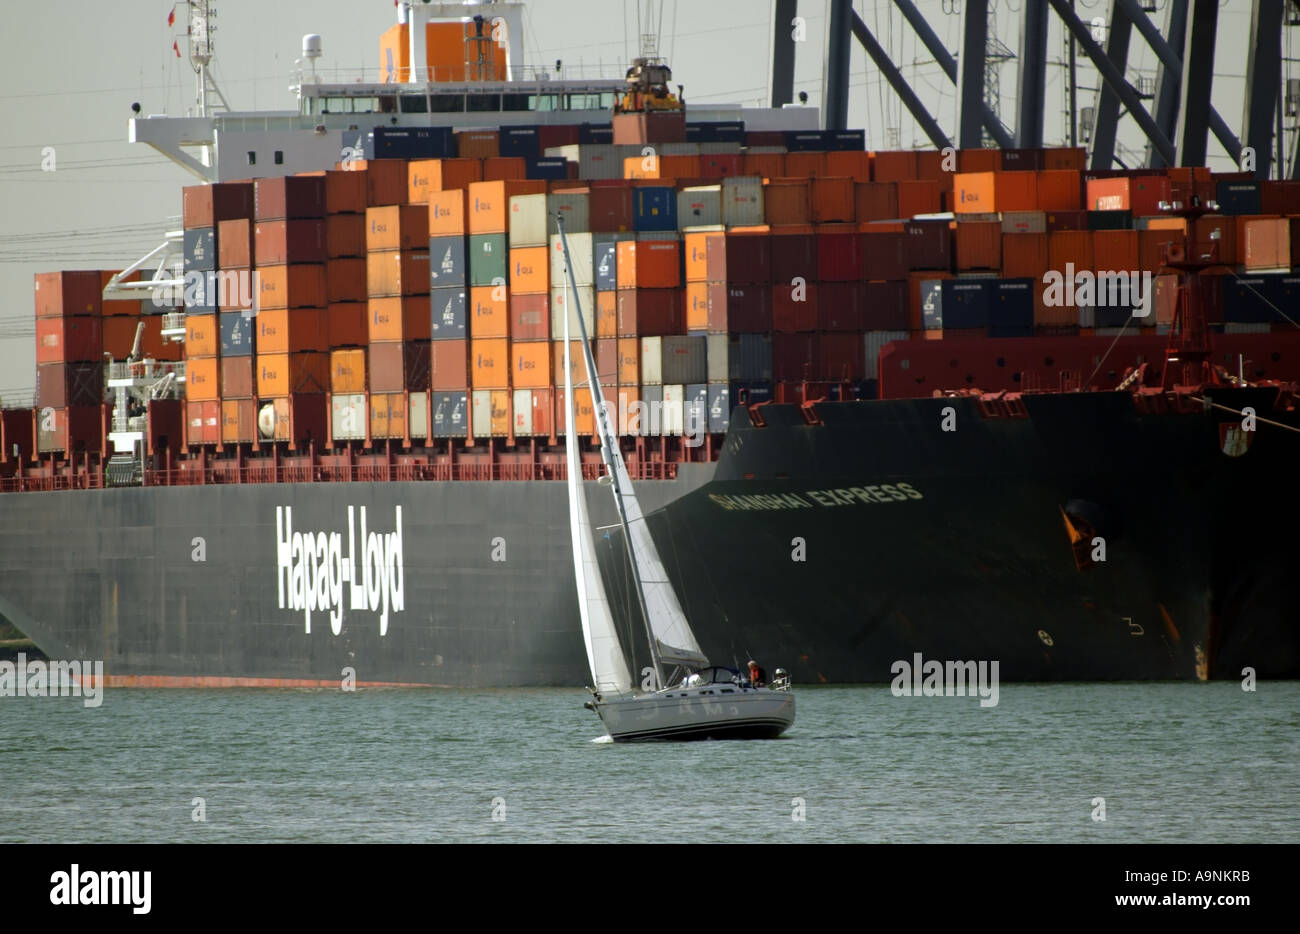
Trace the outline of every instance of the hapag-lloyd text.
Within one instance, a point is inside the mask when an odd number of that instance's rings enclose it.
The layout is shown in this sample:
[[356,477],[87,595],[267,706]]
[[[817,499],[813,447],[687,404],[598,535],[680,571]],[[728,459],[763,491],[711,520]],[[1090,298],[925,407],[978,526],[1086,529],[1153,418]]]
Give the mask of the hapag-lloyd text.
[[361,558],[359,575],[356,560],[357,555],[353,505],[347,507],[347,555],[342,553],[342,532],[293,532],[292,507],[276,507],[277,581],[279,607],[303,612],[305,632],[311,633],[312,612],[328,612],[332,634],[340,635],[344,616],[343,583],[349,581],[349,609],[380,613],[380,635],[386,635],[390,610],[394,613],[404,611],[404,569],[401,514],[401,505],[394,507],[394,532],[382,533],[368,531],[366,506],[359,507]]

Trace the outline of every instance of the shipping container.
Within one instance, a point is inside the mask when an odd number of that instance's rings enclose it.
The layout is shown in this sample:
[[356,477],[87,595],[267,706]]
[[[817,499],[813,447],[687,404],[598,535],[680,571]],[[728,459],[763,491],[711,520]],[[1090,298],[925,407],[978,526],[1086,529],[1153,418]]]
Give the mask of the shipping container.
[[468,306],[467,289],[452,287],[432,290],[430,295],[431,311],[431,336],[434,341],[454,340],[462,341],[468,337]]
[[1111,231],[1096,231],[1092,233],[1093,267],[1095,272],[1112,271],[1136,271],[1140,270],[1139,261],[1138,230],[1113,230]]
[[764,222],[771,226],[809,225],[813,220],[810,182],[806,179],[788,178],[770,179],[764,189]]
[[772,287],[772,327],[774,331],[788,333],[813,331],[817,328],[818,314],[819,286],[815,284],[801,285],[794,286],[776,285]]
[[256,357],[257,375],[257,395],[261,397],[287,396],[294,393],[321,393],[327,390],[329,383],[329,357],[327,353],[311,352],[295,353],[261,353]]
[[369,311],[367,302],[334,303],[327,308],[327,321],[330,347],[356,346],[364,344],[368,342]]
[[259,354],[275,353],[324,352],[329,349],[329,336],[327,332],[328,313],[325,308],[266,309],[260,312],[253,318],[256,347]]
[[[928,254],[944,246],[934,233],[926,231],[919,233],[914,245],[911,234],[895,230],[870,230],[864,234],[841,234],[840,256],[823,253],[826,243],[819,238],[818,255],[822,281],[877,280],[902,280],[909,268],[909,252],[916,252],[917,262],[932,266],[937,260]],[[860,260],[847,266],[845,253],[850,245],[850,237],[855,238],[860,252]],[[947,235],[946,229],[942,235],[945,243]]]
[[909,336],[909,332],[905,330],[872,330],[864,333],[864,376],[868,379],[878,379],[878,362],[881,351],[892,342],[899,341],[906,341]]
[[366,247],[369,252],[425,249],[430,239],[427,204],[402,204],[367,208]]
[[330,354],[330,392],[335,393],[360,393],[368,390],[367,381],[366,350],[362,348],[334,349]]
[[255,179],[254,184],[254,219],[259,222],[273,220],[323,218],[325,214],[325,177],[321,175],[293,175]]
[[522,157],[535,157],[540,154],[539,137],[539,126],[514,126],[501,128],[499,138],[499,151],[501,156]]
[[432,394],[433,424],[433,438],[443,438],[467,437],[469,428],[469,414],[468,395],[466,391],[435,392]]
[[[593,235],[589,233],[579,233],[566,236],[569,260],[573,268],[573,281],[580,287],[589,287],[594,285],[594,248]],[[569,281],[564,250],[558,234],[550,237],[550,254],[549,277],[553,289]]]
[[220,372],[219,357],[195,357],[191,356],[186,358],[186,385],[185,394],[188,401],[212,401],[220,398]]
[[225,182],[187,186],[182,188],[182,215],[183,227],[187,229],[214,227],[224,221],[253,218],[253,184],[249,182]]
[[548,226],[551,222],[548,213],[547,201],[554,195],[539,194],[511,195],[509,205],[509,244],[511,248],[535,247],[540,246],[544,248],[548,245]]
[[775,379],[785,381],[796,381],[816,378],[818,365],[817,360],[817,339],[815,334],[775,333],[773,337],[773,371]]
[[595,292],[595,328],[594,337],[599,338],[608,338],[617,336],[617,292],[612,290],[604,290]]
[[369,368],[368,383],[371,392],[392,393],[408,390],[427,390],[430,386],[431,352],[430,342],[423,340],[409,341],[374,341],[368,347]]
[[534,228],[534,223],[529,223],[526,229],[528,234],[532,239],[530,243],[520,245],[547,245],[550,236],[558,234],[557,216],[563,219],[565,233],[571,235],[590,232],[590,188],[571,188],[544,195],[543,220],[545,224],[544,234],[539,238]]
[[632,189],[633,209],[633,228],[638,231],[675,231],[678,226],[676,212],[676,191],[671,187],[655,187],[645,186]]
[[[895,183],[897,190],[897,218],[912,218],[920,215],[937,213],[943,210],[941,187],[938,182],[928,179],[919,179],[915,180],[902,180]],[[869,218],[861,218],[858,220],[869,220]]]
[[544,341],[512,341],[510,345],[511,359],[511,385],[517,388],[544,388],[552,385],[551,354],[551,343]]
[[1044,233],[1003,233],[1001,241],[1002,272],[1009,277],[1027,277],[1040,278],[1048,268],[1049,260],[1048,235]]
[[466,239],[460,235],[430,237],[429,241],[430,261],[430,287],[434,289],[452,287],[464,287],[467,279]]
[[782,151],[757,152],[752,149],[742,156],[742,172],[744,176],[769,179],[787,177],[785,165],[786,153]]
[[706,282],[688,282],[683,290],[683,304],[684,326],[687,333],[704,332],[709,329],[709,292],[710,284]]
[[927,328],[947,331],[983,329],[989,327],[994,279],[970,279],[958,278],[943,281],[941,288],[941,300],[932,317],[927,320]]
[[248,268],[253,265],[254,249],[254,233],[255,225],[247,218],[220,221],[217,226],[217,247],[218,267],[222,269],[241,268]]
[[573,290],[562,287],[552,288],[549,299],[550,317],[550,336],[552,340],[562,340],[564,336],[565,316],[566,308],[568,311],[568,323],[570,339],[579,339],[581,335],[576,309],[580,306],[582,314],[582,324],[589,339],[595,337],[595,292],[591,285],[580,286],[575,297]]
[[217,356],[220,351],[221,336],[217,315],[188,315],[185,319],[185,343],[187,354],[198,356]]
[[[320,219],[298,219],[294,220],[260,221],[254,225],[254,252],[256,265],[260,267],[306,263],[324,263],[327,258],[325,223]],[[232,263],[237,266],[243,263]]]
[[761,177],[746,176],[723,179],[721,189],[721,202],[722,208],[721,223],[728,227],[752,227],[764,224],[764,187]]
[[618,336],[625,337],[680,334],[685,330],[681,291],[677,289],[629,289],[619,291],[617,297],[617,308]]
[[910,180],[917,178],[917,153],[913,151],[879,151],[871,153],[872,181],[882,182]]
[[324,178],[324,209],[327,216],[334,215],[351,214],[364,215],[368,202],[368,173],[338,169],[319,172],[299,174]]
[[1066,170],[1043,170],[1036,173],[1035,204],[1020,208],[998,207],[999,211],[1008,210],[1072,211],[1084,209],[1082,201],[1084,189],[1079,172]]
[[901,217],[899,208],[898,183],[893,181],[886,182],[859,182],[854,185],[854,213],[857,220],[862,223],[897,219]]
[[423,127],[376,126],[365,138],[365,156],[367,160],[398,160],[424,158],[429,159],[449,158],[455,155],[455,142],[451,126]]
[[954,177],[954,201],[952,207],[953,213],[994,213],[1002,211],[1025,211],[1038,209],[1037,200],[1037,182],[1035,174],[1020,172],[985,172],[959,172]]
[[874,237],[893,237],[892,250],[898,257],[895,275],[883,275],[878,272],[868,274],[867,255],[874,257],[888,254],[892,248],[877,240],[870,240],[865,236],[851,230],[845,232],[821,233],[817,234],[818,280],[823,281],[858,281],[864,278],[893,278],[903,272],[901,235],[892,234],[870,235]]
[[687,187],[677,192],[677,216],[679,226],[683,229],[698,227],[714,227],[723,224],[722,185]]
[[391,296],[371,298],[368,303],[368,341],[372,344],[376,342],[411,341],[427,340],[432,336],[433,312],[430,305],[431,299],[420,296]]
[[637,218],[634,203],[634,190],[626,184],[620,182],[614,185],[591,185],[589,200],[589,223],[591,232],[608,233],[628,232],[637,229]]
[[721,282],[709,282],[708,287],[708,331],[713,332],[733,332],[752,333],[770,330],[773,323],[772,299],[773,289],[765,285],[729,285]]
[[509,296],[508,310],[509,316],[509,335],[513,341],[545,341],[549,339],[550,332],[549,317],[549,294],[515,294]]
[[220,394],[223,399],[253,398],[254,394],[255,376],[255,364],[253,356],[232,356],[220,358],[219,368],[220,376]]
[[81,363],[50,363],[37,365],[37,407],[50,407],[61,409],[70,406],[99,406],[105,401],[105,375],[103,362]]
[[81,315],[52,318],[38,318],[35,323],[36,341],[36,360],[38,364],[53,363],[100,362],[103,351],[103,322],[108,319]]
[[366,251],[366,218],[364,214],[330,214],[325,220],[326,255],[329,259],[342,258],[364,258]]
[[861,327],[865,330],[905,330],[908,326],[908,316],[906,282],[902,280],[888,280],[884,281],[868,281],[862,284],[863,291],[862,322]]
[[1087,178],[1086,187],[1085,208],[1090,211],[1129,211],[1136,216],[1151,216],[1160,214],[1159,203],[1172,201],[1172,192],[1168,177],[1159,174],[1129,177]]
[[477,286],[504,285],[507,281],[509,259],[507,234],[475,234],[469,237],[469,262],[470,284]]
[[464,236],[466,232],[466,192],[460,188],[452,190],[430,193],[428,200],[428,224],[430,237]]
[[257,285],[257,306],[259,310],[290,308],[323,307],[328,305],[325,272],[325,266],[316,264],[277,265],[258,268],[254,277]]
[[486,337],[509,337],[509,301],[506,289],[499,287],[471,287],[470,292],[470,335],[475,338]]
[[508,338],[473,338],[470,342],[470,386],[475,389],[510,389],[511,363]]
[[509,181],[487,181],[470,183],[467,192],[467,216],[469,233],[479,235],[508,235],[510,221],[510,200],[512,196],[531,194],[545,194],[546,182],[536,180],[513,180]]
[[58,272],[37,273],[34,277],[35,312],[37,318],[85,315],[100,315],[102,306],[101,277],[99,271],[64,271]]
[[[1241,264],[1250,272],[1269,270],[1290,270],[1291,263],[1290,221],[1285,218],[1256,217],[1239,219],[1240,253]],[[1225,257],[1221,252],[1219,261],[1231,264],[1234,260]],[[1197,236],[1198,242],[1202,241],[1202,234],[1198,229]]]
[[1039,283],[1031,278],[990,280],[988,287],[988,336],[992,338],[1021,337],[1032,337],[1034,330],[1034,299]]
[[796,277],[808,281],[815,280],[818,276],[817,238],[813,233],[813,228],[806,227],[799,230],[772,230],[770,247],[772,275],[771,280],[773,284],[791,283]]
[[257,401],[251,398],[224,398],[221,403],[221,442],[225,444],[251,443],[258,440],[257,417]]
[[457,340],[440,340],[432,341],[430,347],[430,365],[432,390],[438,391],[465,390],[469,385],[469,341],[465,339]]
[[1067,276],[1070,265],[1076,272],[1094,268],[1092,244],[1094,233],[1090,231],[1053,231],[1048,234],[1049,269]]
[[426,248],[417,250],[381,251],[367,253],[367,293],[372,298],[380,297],[421,295],[429,292],[430,274],[430,255]]
[[511,295],[520,294],[547,294],[551,286],[549,249],[545,246],[532,246],[510,249],[509,286]]
[[[241,356],[250,356],[254,351],[254,316],[240,312],[222,312],[219,317],[220,335],[220,353],[222,357]],[[186,317],[187,335],[186,345],[189,350],[188,327],[191,317]]]
[[[575,387],[573,403],[574,415],[574,426],[578,434],[586,436],[592,435],[596,432],[594,410],[589,392],[585,388],[579,389]],[[563,436],[567,430],[567,414],[566,393],[564,387],[555,388],[556,433]]]
[[182,236],[183,270],[186,274],[193,272],[216,270],[218,263],[216,228],[185,229]]
[[221,401],[194,401],[192,399],[186,402],[186,446],[196,446],[206,444],[217,444],[221,442]]
[[862,331],[865,311],[865,282],[829,281],[818,284],[817,315],[816,326],[819,331]]
[[367,436],[368,420],[368,400],[365,392],[335,393],[330,396],[331,417],[330,422],[331,431],[330,442],[365,440]]
[[367,266],[365,258],[342,258],[332,260],[326,264],[326,288],[327,300],[329,304],[345,302],[365,301],[367,297]]
[[640,338],[639,359],[641,382],[642,386],[660,386],[663,382],[663,355],[662,351],[663,337],[652,336]]
[[680,274],[681,259],[679,242],[675,240],[647,240],[643,241],[625,241],[617,244],[617,288],[622,289],[666,289],[679,287],[681,283]]

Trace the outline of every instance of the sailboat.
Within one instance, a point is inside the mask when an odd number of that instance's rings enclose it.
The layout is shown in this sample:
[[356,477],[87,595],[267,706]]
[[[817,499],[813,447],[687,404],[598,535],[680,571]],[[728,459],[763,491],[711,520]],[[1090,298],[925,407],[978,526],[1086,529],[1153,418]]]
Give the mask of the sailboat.
[[[779,668],[771,687],[756,685],[731,668],[711,664],[701,650],[662,563],[635,493],[606,407],[585,325],[561,216],[555,216],[566,267],[564,340],[566,453],[572,544],[582,629],[594,684],[587,707],[597,713],[614,742],[672,739],[771,738],[779,735],[794,723],[795,699],[788,680]],[[605,474],[599,480],[614,496],[651,657],[641,691],[636,689],[610,608],[598,562],[586,506],[574,413],[568,302],[573,301],[592,403],[598,428]]]

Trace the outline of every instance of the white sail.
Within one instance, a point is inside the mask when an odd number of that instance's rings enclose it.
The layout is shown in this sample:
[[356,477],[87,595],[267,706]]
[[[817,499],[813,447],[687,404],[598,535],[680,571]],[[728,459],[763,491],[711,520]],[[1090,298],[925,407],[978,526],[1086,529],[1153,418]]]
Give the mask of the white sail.
[[566,454],[572,543],[581,622],[595,690],[602,694],[622,694],[631,692],[631,678],[613,621],[596,555],[586,506],[574,419],[573,390],[569,352],[570,346],[566,314],[565,331],[565,346]]
[[[648,621],[656,642],[656,649],[661,661],[667,664],[698,668],[707,666],[708,662],[696,640],[669,580],[640,507],[621,453],[600,384],[581,314],[577,314],[588,380],[599,431],[613,479],[621,498],[634,559],[640,576]],[[566,342],[566,364],[568,360],[568,318],[566,314],[565,328]]]

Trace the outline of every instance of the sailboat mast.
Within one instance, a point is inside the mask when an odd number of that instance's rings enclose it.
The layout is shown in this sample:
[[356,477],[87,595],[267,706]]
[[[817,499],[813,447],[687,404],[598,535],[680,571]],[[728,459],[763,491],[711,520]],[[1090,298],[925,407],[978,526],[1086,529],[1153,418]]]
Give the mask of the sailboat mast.
[[[565,313],[565,361],[569,361],[570,347],[568,326],[569,304],[571,298],[576,313],[587,374],[588,389],[592,399],[595,418],[600,429],[601,455],[611,481],[611,487],[624,538],[625,549],[635,582],[635,587],[657,683],[662,687],[662,666],[649,616],[640,570],[635,555],[620,486],[616,481],[612,447],[615,442],[605,406],[595,362],[587,339],[576,279],[574,275],[562,214],[556,213],[555,218],[565,261],[566,279],[564,285],[566,292]],[[566,432],[575,431],[574,425],[566,425]]]

